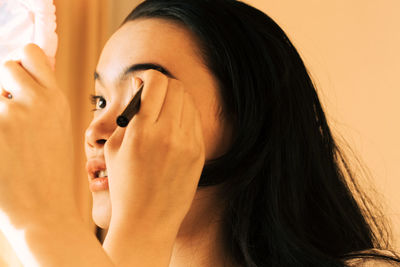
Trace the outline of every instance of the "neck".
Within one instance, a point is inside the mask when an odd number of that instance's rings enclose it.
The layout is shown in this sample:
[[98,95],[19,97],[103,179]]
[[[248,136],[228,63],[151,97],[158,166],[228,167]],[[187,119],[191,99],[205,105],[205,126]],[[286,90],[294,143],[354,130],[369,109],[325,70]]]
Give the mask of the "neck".
[[224,242],[222,232],[222,219],[221,215],[222,207],[221,203],[217,198],[216,192],[217,188],[213,187],[203,188],[198,190],[192,204],[191,208],[182,223],[174,245],[170,263],[170,267],[183,267],[194,266],[198,267],[207,266],[234,266],[229,264]]

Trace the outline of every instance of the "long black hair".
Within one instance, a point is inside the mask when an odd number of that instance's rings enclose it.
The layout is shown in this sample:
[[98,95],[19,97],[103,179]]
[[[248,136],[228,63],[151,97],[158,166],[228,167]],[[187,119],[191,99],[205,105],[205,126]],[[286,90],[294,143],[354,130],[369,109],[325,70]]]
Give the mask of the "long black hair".
[[219,158],[207,161],[198,186],[210,186],[223,183],[221,193],[227,207],[223,216],[225,242],[234,261],[243,266],[297,266],[345,266],[347,259],[367,256],[400,262],[398,256],[385,256],[377,252],[361,253],[374,248],[389,249],[386,237],[389,230],[371,210],[372,202],[361,191],[345,157],[334,140],[313,83],[299,54],[282,29],[268,16],[259,10],[240,1],[228,0],[146,0],[129,14],[124,23],[137,19],[160,18],[177,23],[191,31],[197,40],[199,56],[218,81],[218,86],[223,102],[219,114],[221,119],[231,123],[234,135],[229,150]]

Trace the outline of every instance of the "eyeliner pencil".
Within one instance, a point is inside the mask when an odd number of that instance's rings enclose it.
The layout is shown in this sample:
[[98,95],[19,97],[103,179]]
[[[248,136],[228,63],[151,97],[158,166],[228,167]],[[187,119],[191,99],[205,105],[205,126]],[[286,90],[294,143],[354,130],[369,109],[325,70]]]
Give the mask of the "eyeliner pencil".
[[125,109],[121,115],[117,118],[116,122],[118,126],[122,127],[126,127],[130,121],[139,111],[140,110],[141,98],[142,90],[143,92],[144,83],[142,83],[138,91],[130,102]]

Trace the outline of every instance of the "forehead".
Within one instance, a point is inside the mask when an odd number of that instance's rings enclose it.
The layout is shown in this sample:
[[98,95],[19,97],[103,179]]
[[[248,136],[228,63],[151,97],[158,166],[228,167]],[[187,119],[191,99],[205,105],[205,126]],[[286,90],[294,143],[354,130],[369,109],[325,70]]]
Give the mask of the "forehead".
[[168,68],[170,72],[179,76],[179,73],[189,66],[202,64],[197,52],[197,45],[191,32],[182,26],[174,22],[162,19],[152,19],[140,19],[128,22],[121,27],[108,41],[103,50],[98,63],[97,70],[106,79],[113,79],[131,65],[139,63],[148,62],[157,63]]

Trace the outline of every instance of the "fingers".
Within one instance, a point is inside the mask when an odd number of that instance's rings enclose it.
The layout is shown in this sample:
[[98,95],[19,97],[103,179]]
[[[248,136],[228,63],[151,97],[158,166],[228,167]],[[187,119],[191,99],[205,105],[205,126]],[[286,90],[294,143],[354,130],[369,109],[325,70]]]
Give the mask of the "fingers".
[[194,130],[194,124],[195,114],[196,116],[194,105],[190,95],[188,92],[184,92],[184,97],[183,95],[184,100],[181,117],[181,121],[180,126],[182,128],[186,127],[189,129]]
[[110,136],[105,144],[104,148],[105,152],[106,161],[108,161],[108,159],[107,157],[114,153],[117,152],[118,148],[120,148],[127,128],[117,127],[111,136]]
[[31,101],[32,95],[32,90],[25,90],[28,88],[33,88],[39,90],[38,85],[32,78],[28,72],[16,61],[7,61],[2,67],[0,73],[0,80],[1,86],[5,90],[13,95],[13,101],[17,100],[26,103]]
[[33,94],[32,89],[41,90],[40,85],[47,88],[57,87],[54,74],[51,69],[51,67],[46,55],[41,48],[34,44],[29,44],[24,47],[20,62],[14,61],[8,61],[1,67],[0,74],[0,83],[4,90],[12,94],[15,100],[24,102],[28,102]]
[[132,84],[134,89],[133,91],[133,95],[134,97],[139,90],[141,85],[142,85],[143,81],[139,78],[134,77],[133,79],[132,77]]
[[169,81],[166,96],[163,104],[162,109],[159,115],[158,122],[167,124],[173,127],[179,128],[181,121],[182,112],[184,100],[184,90],[183,86],[181,82],[175,79],[169,79]]
[[140,109],[137,115],[138,120],[145,120],[151,123],[156,122],[158,118],[162,108],[167,91],[168,87],[168,77],[161,73],[155,70],[148,70],[143,73],[143,80],[144,84],[143,91],[141,97],[141,104]]
[[[203,126],[201,117],[200,113],[196,108],[195,110],[196,116],[194,117],[198,118],[194,120],[194,128],[195,136],[199,143],[200,147],[203,157],[204,157],[205,157],[205,145],[203,131]],[[202,159],[204,160],[206,158],[204,158]]]
[[182,112],[181,124],[181,128],[186,130],[187,132],[186,136],[192,136],[199,142],[204,152],[204,144],[202,124],[200,113],[196,107],[194,101],[192,97],[188,92],[184,92],[184,102]]
[[[148,70],[141,75],[144,85],[141,97],[141,103],[139,112],[134,116],[126,128],[116,127],[114,132],[107,141],[105,149],[111,151],[115,151],[119,149],[124,142],[130,142],[124,139],[132,139],[137,130],[144,131],[152,124],[156,123],[161,127],[156,127],[162,130],[161,135],[173,128],[180,129],[188,138],[192,138],[203,145],[203,138],[202,123],[199,112],[196,107],[192,97],[189,93],[185,92],[182,82],[175,79],[170,79],[163,74],[153,70]],[[140,84],[140,79],[131,79],[135,92]]]
[[55,87],[56,82],[55,81],[55,77],[50,65],[50,63],[46,55],[40,47],[32,43],[25,46],[22,55],[21,63],[24,68],[28,71],[37,82],[46,88],[51,88]]
[[[180,123],[183,103],[184,89],[182,83],[175,79],[171,79],[158,71],[154,70],[147,70],[142,76],[144,84],[141,100],[140,110],[137,115],[139,120],[144,119],[153,123],[155,122],[173,124],[179,128]],[[132,82],[136,85],[133,87],[138,87],[138,84],[135,84],[135,78]]]

